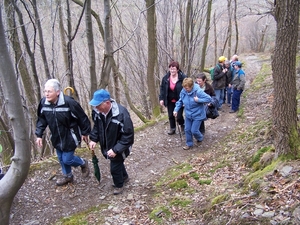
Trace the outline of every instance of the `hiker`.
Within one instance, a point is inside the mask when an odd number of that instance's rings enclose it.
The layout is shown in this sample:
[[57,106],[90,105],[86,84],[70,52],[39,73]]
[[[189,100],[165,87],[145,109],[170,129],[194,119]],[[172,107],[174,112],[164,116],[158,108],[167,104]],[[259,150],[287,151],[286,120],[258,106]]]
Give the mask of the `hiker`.
[[180,97],[176,104],[173,114],[176,117],[180,108],[184,105],[185,115],[185,125],[186,145],[182,148],[187,151],[193,147],[193,135],[196,139],[198,144],[203,141],[203,136],[199,130],[201,122],[206,119],[206,113],[204,103],[208,103],[211,101],[211,97],[207,94],[200,88],[198,84],[194,83],[193,78],[185,78],[182,84],[183,88],[180,93]]
[[228,70],[229,69],[225,68],[225,62],[226,58],[225,56],[221,56],[218,60],[218,63],[214,69],[214,73],[213,77],[214,77],[212,84],[213,87],[215,92],[216,97],[219,103],[218,108],[216,108],[220,111],[222,107],[222,105],[224,101],[225,94],[226,80],[226,74]]
[[124,164],[124,160],[130,153],[134,140],[134,130],[132,121],[129,113],[126,108],[119,104],[113,99],[110,97],[110,93],[103,89],[99,89],[93,95],[93,99],[88,103],[93,107],[92,116],[94,124],[93,128],[90,134],[90,141],[89,145],[92,150],[94,150],[97,142],[100,142],[101,150],[102,153],[105,158],[110,160],[110,170],[113,180],[113,185],[114,189],[113,194],[117,195],[122,193],[124,184],[130,180]]
[[233,90],[232,101],[231,109],[230,113],[234,113],[238,111],[239,110],[240,102],[240,97],[245,87],[245,82],[246,84],[245,77],[245,72],[241,69],[242,65],[243,64],[239,61],[236,61],[234,64],[234,69],[235,67],[233,79],[230,84],[230,88],[231,86]]
[[82,139],[87,142],[91,128],[90,121],[79,103],[75,101],[72,97],[63,94],[63,93],[60,89],[60,82],[56,79],[50,79],[45,83],[44,90],[44,96],[40,101],[37,112],[38,117],[36,125],[36,129],[35,133],[37,137],[36,142],[37,146],[42,148],[43,142],[42,137],[47,126],[48,126],[51,132],[51,141],[53,146],[56,150],[57,156],[62,168],[63,178],[57,180],[55,185],[60,186],[73,182],[72,166],[75,167],[81,166],[82,177],[88,177],[89,173],[88,161],[78,156],[74,155],[76,147],[80,145]]
[[179,63],[176,61],[172,61],[169,65],[169,70],[162,79],[160,87],[160,96],[159,94],[160,105],[163,106],[167,107],[169,120],[170,130],[167,134],[171,135],[175,134],[176,130],[176,119],[181,129],[181,132],[184,132],[184,125],[183,110],[183,106],[179,109],[177,114],[177,118],[173,117],[173,113],[175,106],[176,101],[178,101],[180,92],[181,92],[182,88],[182,83],[183,79],[187,77],[180,69],[179,67]]
[[[196,75],[196,82],[204,92],[212,97],[213,96],[215,96],[215,93],[213,87],[208,83],[206,75],[202,72]],[[202,134],[203,136],[205,133],[205,125],[204,120],[203,120],[200,126],[200,128],[199,130]],[[207,107],[208,107],[212,106],[209,102]]]
[[238,62],[238,54],[237,56],[236,54],[232,56],[230,63],[230,68],[229,66],[231,73],[229,74],[228,72],[227,77],[226,87],[227,99],[227,104],[229,108],[231,105],[232,94],[233,92],[232,87],[229,87],[229,85],[232,80],[234,73],[234,64],[237,60]]

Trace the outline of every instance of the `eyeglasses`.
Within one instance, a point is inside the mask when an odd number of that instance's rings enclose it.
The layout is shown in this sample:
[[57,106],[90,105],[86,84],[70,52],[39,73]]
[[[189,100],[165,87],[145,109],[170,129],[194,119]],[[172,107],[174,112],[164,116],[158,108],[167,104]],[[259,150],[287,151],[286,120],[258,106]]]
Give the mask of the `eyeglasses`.
[[50,94],[55,92],[51,90],[44,90],[44,92],[43,90],[44,94]]

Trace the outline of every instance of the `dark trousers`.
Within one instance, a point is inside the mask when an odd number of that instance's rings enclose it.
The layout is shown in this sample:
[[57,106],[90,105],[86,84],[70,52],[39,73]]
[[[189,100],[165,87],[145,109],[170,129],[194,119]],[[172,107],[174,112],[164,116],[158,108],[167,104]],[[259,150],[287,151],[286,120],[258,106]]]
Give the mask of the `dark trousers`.
[[[171,102],[168,102],[167,108],[168,110],[168,116],[171,130],[172,129],[176,129],[176,123],[174,115],[173,117],[173,112],[175,108],[175,103]],[[179,124],[180,125],[184,125],[183,111],[183,107],[181,107],[179,111],[177,113],[177,121]]]
[[205,133],[205,126],[204,121],[202,121],[200,127],[199,131],[203,134]]
[[232,110],[236,111],[239,110],[240,102],[240,98],[243,91],[244,90],[239,90],[235,89],[233,90],[232,101]]
[[110,160],[110,167],[111,173],[113,180],[115,186],[119,188],[122,187],[123,187],[124,181],[128,176],[124,163],[124,161],[123,159],[117,160]]

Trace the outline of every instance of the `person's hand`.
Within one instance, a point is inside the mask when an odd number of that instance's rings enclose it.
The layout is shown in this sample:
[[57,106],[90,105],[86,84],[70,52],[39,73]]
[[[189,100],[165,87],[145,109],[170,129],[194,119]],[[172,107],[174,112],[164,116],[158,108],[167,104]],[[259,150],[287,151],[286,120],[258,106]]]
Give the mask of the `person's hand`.
[[174,111],[173,114],[174,117],[177,117],[177,112]]
[[94,150],[95,146],[96,146],[96,142],[92,141],[90,141],[89,146],[91,150]]
[[198,97],[196,95],[194,98],[195,103],[196,102],[198,102]]
[[117,155],[116,154],[111,148],[107,153],[108,157],[113,158]]
[[43,145],[42,140],[43,139],[38,137],[36,140],[36,143],[38,147],[42,147]]
[[162,100],[160,100],[160,105],[163,106],[164,106],[164,101]]
[[88,135],[84,136],[83,134],[82,136],[82,140],[86,143],[88,143],[89,139],[88,141]]
[[230,89],[232,85],[230,84],[228,84],[228,86]]

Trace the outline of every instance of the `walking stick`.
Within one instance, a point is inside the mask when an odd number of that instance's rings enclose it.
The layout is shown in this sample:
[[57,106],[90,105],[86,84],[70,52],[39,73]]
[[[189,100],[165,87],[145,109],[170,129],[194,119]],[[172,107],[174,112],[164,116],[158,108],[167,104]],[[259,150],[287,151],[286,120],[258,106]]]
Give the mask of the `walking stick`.
[[182,144],[182,136],[181,129],[177,120],[177,117],[175,117],[176,122],[178,131],[180,136],[181,142]]

